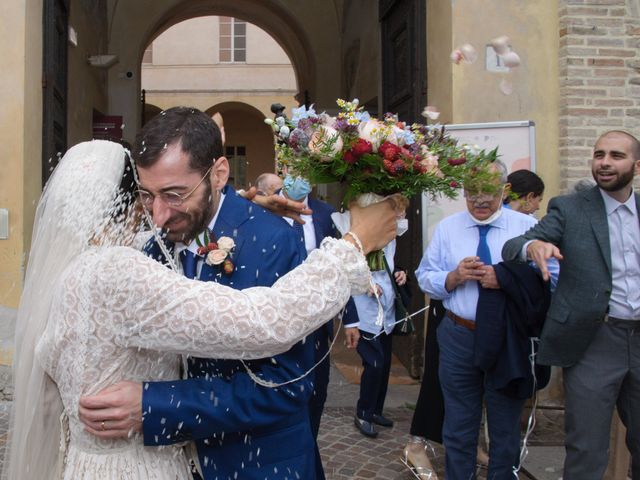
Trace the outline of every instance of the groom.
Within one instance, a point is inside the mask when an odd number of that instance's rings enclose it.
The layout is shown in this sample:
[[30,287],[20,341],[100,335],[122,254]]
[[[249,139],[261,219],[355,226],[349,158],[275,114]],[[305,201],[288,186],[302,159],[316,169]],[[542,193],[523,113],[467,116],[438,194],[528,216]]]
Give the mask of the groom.
[[[92,433],[104,438],[126,437],[130,431],[142,429],[145,445],[156,446],[192,440],[196,442],[200,464],[205,479],[224,478],[261,479],[298,478],[315,479],[315,445],[309,422],[308,405],[313,388],[313,373],[293,383],[276,388],[257,385],[240,361],[187,358],[185,380],[139,384],[123,382],[108,388],[96,396],[80,399],[80,417]],[[155,225],[162,227],[170,253],[183,268],[184,274],[205,281],[213,281],[239,289],[257,286],[271,286],[276,280],[300,263],[305,255],[304,246],[286,222],[238,196],[231,186],[226,186],[229,173],[228,161],[223,155],[219,130],[208,116],[198,110],[179,107],[167,110],[145,125],[138,137],[132,153],[138,167],[140,186],[139,198],[151,212]],[[250,370],[261,379],[275,383],[282,383],[302,375],[314,365],[314,343],[302,341],[283,354],[262,360],[246,362]],[[232,264],[211,265],[198,256],[198,237],[201,245],[207,243],[201,234],[206,227],[210,230],[210,243],[229,237],[235,245],[226,259]],[[152,239],[145,248],[146,253],[162,262],[168,261],[156,242]]]

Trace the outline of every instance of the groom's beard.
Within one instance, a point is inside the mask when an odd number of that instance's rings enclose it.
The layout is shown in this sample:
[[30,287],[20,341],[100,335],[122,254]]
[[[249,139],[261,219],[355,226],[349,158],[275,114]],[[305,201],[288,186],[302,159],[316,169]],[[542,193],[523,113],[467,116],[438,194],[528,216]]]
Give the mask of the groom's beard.
[[[179,242],[187,244],[191,241],[208,226],[209,221],[212,219],[219,200],[219,193],[215,199],[212,193],[211,185],[207,181],[200,200],[195,206],[191,206],[188,210],[177,212],[164,224],[169,226],[165,229],[167,239],[173,242]],[[179,231],[172,231],[169,225],[186,222],[187,226]]]

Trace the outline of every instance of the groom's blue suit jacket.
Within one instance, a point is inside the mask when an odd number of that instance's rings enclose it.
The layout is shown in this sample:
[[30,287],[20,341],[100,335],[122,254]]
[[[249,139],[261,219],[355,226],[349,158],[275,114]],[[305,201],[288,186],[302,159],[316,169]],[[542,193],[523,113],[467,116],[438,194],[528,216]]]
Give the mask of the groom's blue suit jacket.
[[[260,387],[251,379],[239,361],[189,358],[187,379],[168,382],[150,382],[143,387],[143,428],[145,445],[153,446],[195,440],[205,479],[226,478],[250,479],[313,478],[315,469],[314,443],[309,424],[308,405],[313,388],[313,374],[292,384],[277,388]],[[220,272],[219,268],[203,264],[199,280],[213,281],[239,289],[257,286],[271,286],[277,279],[299,264],[305,256],[304,246],[291,227],[282,219],[239,197],[231,187],[225,187],[226,196],[213,229],[215,237],[228,236],[235,240],[236,246],[232,254],[235,271],[229,276]],[[263,379],[279,383],[299,376],[312,367],[315,359],[313,341],[302,341],[287,352],[272,358],[247,362],[250,368]],[[146,249],[148,254],[161,261],[163,257],[156,244],[152,243]]]

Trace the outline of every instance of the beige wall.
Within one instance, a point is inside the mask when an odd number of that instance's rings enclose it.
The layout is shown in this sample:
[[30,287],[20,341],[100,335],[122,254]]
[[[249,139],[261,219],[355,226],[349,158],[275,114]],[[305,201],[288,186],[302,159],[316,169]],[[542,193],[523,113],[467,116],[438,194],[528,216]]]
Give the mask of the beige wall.
[[271,103],[280,103],[286,107],[287,112],[291,113],[291,108],[296,107],[297,103],[291,95],[275,95],[271,94],[261,95],[254,94],[250,95],[241,92],[237,94],[230,92],[222,94],[215,94],[204,92],[160,92],[147,95],[147,103],[154,105],[163,110],[175,106],[181,105],[194,107],[204,111],[208,110],[213,106],[225,102],[236,102],[242,104],[250,105],[261,112],[264,118],[273,117],[270,109]]
[[244,108],[240,105],[236,106],[232,105],[225,106],[221,109],[223,114],[227,144],[235,146],[241,145],[246,147],[247,170],[246,181],[252,184],[258,175],[265,172],[275,172],[274,136],[270,127],[263,123],[263,118],[259,112]]
[[68,133],[67,137],[69,146],[92,138],[92,122],[94,109],[104,114],[108,114],[108,99],[107,70],[88,66],[87,58],[92,55],[107,54],[107,33],[106,10],[103,2],[84,2],[75,0],[71,2],[69,24],[77,31],[78,45],[74,48],[70,43],[68,50],[68,103],[71,107],[68,111]]
[[209,65],[218,62],[218,53],[212,40],[218,37],[218,20],[213,17],[198,17],[181,22],[164,31],[161,35],[154,39],[152,46],[153,50],[153,66],[172,65]]
[[[497,2],[487,2],[483,0],[459,0],[452,3],[452,47],[469,42],[478,50],[479,57],[476,63],[452,66],[452,122],[456,123],[533,120],[536,125],[537,170],[546,184],[545,199],[559,193],[560,166],[558,160],[559,87],[558,72],[558,48],[559,42],[557,1]],[[499,89],[501,74],[488,72],[485,68],[485,45],[495,36],[504,34],[511,38],[513,48],[521,57],[522,65],[512,71],[513,93],[505,96]],[[438,38],[430,35],[429,43],[438,42]],[[440,51],[443,60],[445,52]]]
[[41,163],[42,85],[42,0],[25,0],[17,2],[4,2],[3,14],[0,18],[0,41],[3,46],[3,73],[0,77],[0,97],[2,101],[0,112],[0,141],[3,166],[0,176],[0,207],[9,209],[10,230],[8,240],[0,240],[0,306],[17,307],[22,286],[25,257],[30,242],[35,206],[41,188]]

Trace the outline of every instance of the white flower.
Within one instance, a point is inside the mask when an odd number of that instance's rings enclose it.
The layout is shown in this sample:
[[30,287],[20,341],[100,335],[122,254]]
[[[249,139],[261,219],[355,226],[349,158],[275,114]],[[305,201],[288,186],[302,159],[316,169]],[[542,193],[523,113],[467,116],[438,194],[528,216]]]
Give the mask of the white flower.
[[280,128],[279,133],[280,137],[285,138],[285,139],[289,136],[290,132],[290,128],[285,125]]
[[502,58],[505,66],[510,68],[514,68],[519,66],[521,62],[519,55],[515,52],[513,50],[502,55]]
[[511,41],[509,37],[505,35],[502,35],[491,40],[491,44],[496,54],[501,55],[505,55],[509,50],[509,45]]
[[228,252],[224,250],[220,249],[210,251],[207,255],[206,262],[210,265],[217,265],[222,264],[227,257],[228,256]]
[[336,129],[325,125],[320,125],[313,133],[308,145],[309,151],[314,154],[321,154],[324,159],[328,160],[342,150],[343,146],[343,141]]
[[233,239],[229,237],[225,236],[223,236],[218,239],[217,243],[219,249],[224,251],[229,252],[235,247],[235,243]]
[[426,106],[422,112],[422,116],[431,120],[436,120],[440,117],[440,113],[435,106]]
[[478,55],[474,47],[470,44],[466,43],[466,44],[461,45],[460,50],[463,56],[463,60],[467,63],[473,63],[477,60],[478,56]]
[[[385,140],[386,126],[381,122],[375,119],[371,119],[360,124],[358,129],[359,131],[359,137],[370,142],[372,146],[372,152],[377,152],[380,145]],[[386,141],[390,141],[388,137]]]

